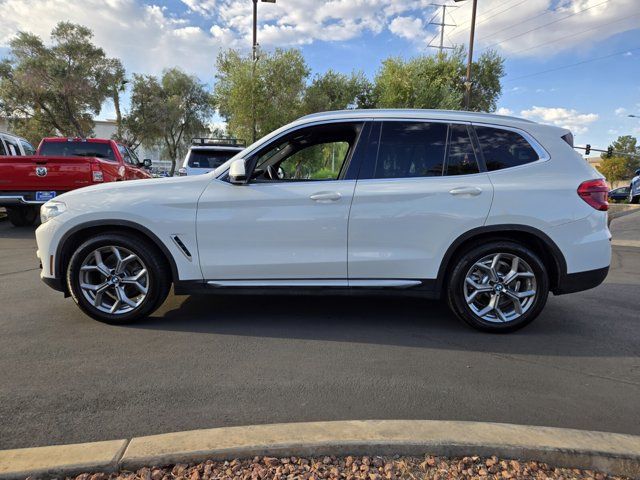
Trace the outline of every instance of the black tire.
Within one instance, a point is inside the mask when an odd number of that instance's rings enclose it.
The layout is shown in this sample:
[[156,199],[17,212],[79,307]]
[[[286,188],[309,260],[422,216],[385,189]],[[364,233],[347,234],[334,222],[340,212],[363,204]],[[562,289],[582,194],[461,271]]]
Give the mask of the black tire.
[[640,196],[632,196],[630,195],[629,199],[629,203],[634,204],[638,204],[640,201]]
[[[110,324],[127,324],[146,317],[153,313],[165,301],[171,286],[171,272],[166,260],[157,247],[142,237],[133,234],[113,232],[100,234],[86,241],[75,250],[68,265],[66,279],[68,288],[73,299],[84,313],[99,321]],[[126,313],[112,314],[98,309],[85,297],[80,286],[80,269],[84,260],[96,249],[107,246],[113,246],[126,249],[139,257],[148,273],[147,291],[146,296],[136,308]]]
[[[507,240],[496,240],[467,250],[461,255],[450,271],[447,287],[447,298],[450,308],[457,317],[474,328],[482,331],[494,333],[505,333],[514,331],[524,327],[532,321],[540,314],[546,303],[549,290],[549,282],[547,270],[537,254],[527,247],[515,242]],[[477,315],[470,307],[465,299],[464,287],[468,273],[477,262],[486,257],[498,253],[502,253],[514,255],[525,261],[531,269],[534,275],[536,284],[536,295],[530,306],[517,318],[506,322],[488,321]]]
[[6,207],[7,215],[8,219],[14,226],[19,227],[29,226],[33,225],[38,217],[39,211],[38,207],[26,206],[18,206],[14,207]]

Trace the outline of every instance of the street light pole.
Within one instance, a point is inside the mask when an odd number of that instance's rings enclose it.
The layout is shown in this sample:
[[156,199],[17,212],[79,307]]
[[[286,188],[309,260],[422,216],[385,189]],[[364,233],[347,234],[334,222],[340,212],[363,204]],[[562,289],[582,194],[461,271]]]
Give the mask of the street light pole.
[[[257,139],[257,128],[255,96],[255,80],[256,66],[258,59],[257,25],[257,10],[258,0],[252,0],[253,4],[253,24],[252,57],[251,95],[252,109],[252,140],[254,143]],[[262,2],[271,3],[276,3],[276,0],[261,0]]]

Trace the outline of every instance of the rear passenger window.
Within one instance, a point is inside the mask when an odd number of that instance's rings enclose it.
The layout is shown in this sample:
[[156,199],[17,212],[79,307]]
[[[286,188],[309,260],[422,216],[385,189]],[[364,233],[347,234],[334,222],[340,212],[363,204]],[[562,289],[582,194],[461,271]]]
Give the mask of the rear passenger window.
[[539,157],[537,153],[524,137],[516,132],[488,127],[481,127],[475,126],[476,135],[477,134],[487,168],[490,171],[513,167],[537,161]]
[[437,176],[441,176],[443,171],[447,130],[447,125],[439,123],[413,122],[383,122],[379,150],[373,178],[403,178]]
[[449,131],[449,140],[447,152],[446,175],[461,175],[479,173],[479,169],[470,136],[466,125],[452,124]]

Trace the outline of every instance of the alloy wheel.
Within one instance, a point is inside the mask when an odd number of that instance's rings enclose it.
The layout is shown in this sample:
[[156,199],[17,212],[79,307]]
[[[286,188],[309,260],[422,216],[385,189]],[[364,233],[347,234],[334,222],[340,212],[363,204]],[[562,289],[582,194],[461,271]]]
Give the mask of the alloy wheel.
[[100,311],[114,315],[124,314],[136,309],[143,303],[147,295],[149,286],[149,273],[141,258],[128,249],[117,246],[105,246],[96,249],[87,255],[81,265],[79,272],[79,284],[83,295],[91,305]]
[[495,253],[481,258],[470,268],[465,277],[464,290],[464,298],[469,308],[479,317],[488,322],[497,323],[510,322],[516,320],[526,313],[534,305],[537,294],[537,285],[534,272],[527,262],[519,256],[508,253]]

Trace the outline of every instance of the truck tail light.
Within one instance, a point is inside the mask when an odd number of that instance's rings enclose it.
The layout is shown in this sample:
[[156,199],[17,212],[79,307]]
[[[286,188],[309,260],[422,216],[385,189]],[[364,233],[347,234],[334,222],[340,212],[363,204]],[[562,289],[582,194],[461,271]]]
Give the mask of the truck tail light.
[[98,164],[92,164],[92,181],[95,182],[102,182],[104,181],[104,177],[103,172]]
[[589,180],[581,183],[577,191],[578,195],[588,204],[593,208],[600,211],[607,211],[609,207],[608,198],[609,187],[603,179],[598,179],[596,180]]

